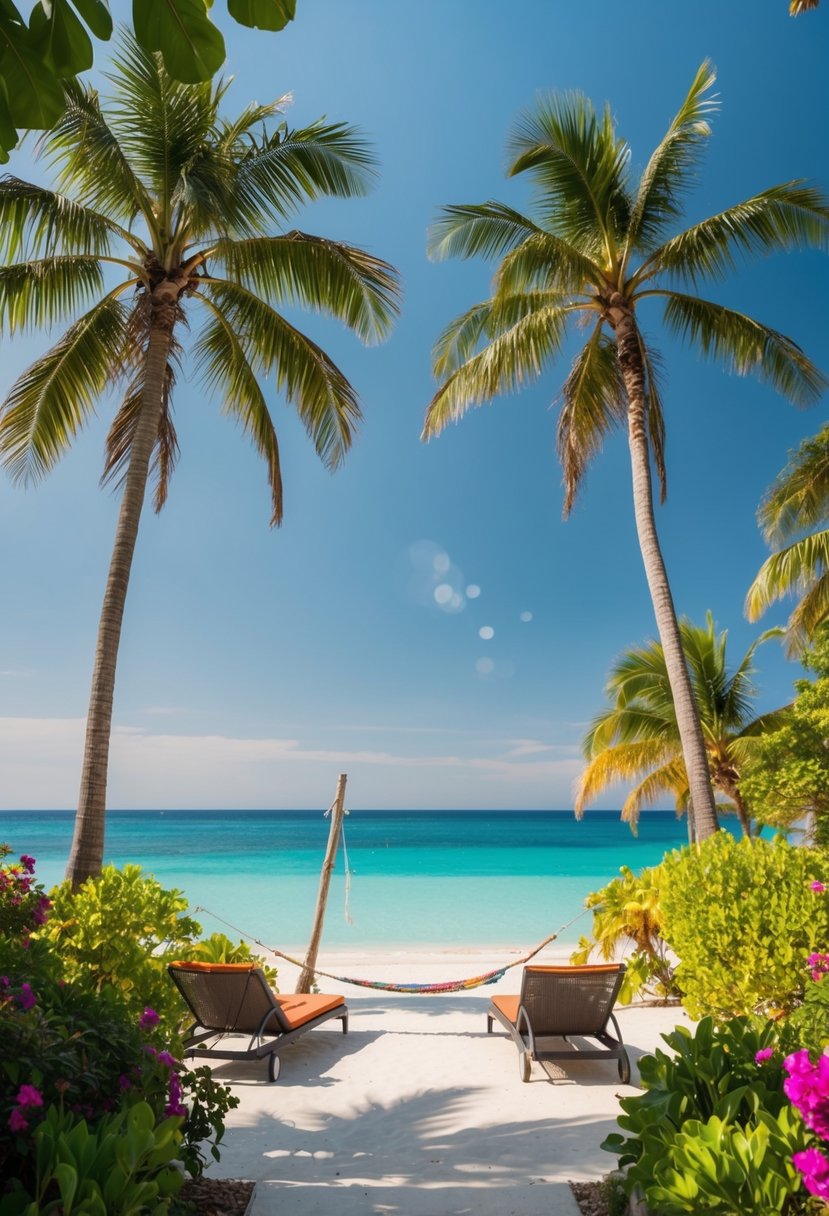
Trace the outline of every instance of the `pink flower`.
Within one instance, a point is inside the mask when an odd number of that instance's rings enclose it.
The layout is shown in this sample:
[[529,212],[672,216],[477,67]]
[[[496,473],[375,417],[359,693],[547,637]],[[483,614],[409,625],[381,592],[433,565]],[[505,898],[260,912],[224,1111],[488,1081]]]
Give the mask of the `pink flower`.
[[173,1056],[167,1051],[162,1051],[158,1053],[157,1058],[158,1062],[170,1069],[175,1069],[177,1066],[177,1062]]
[[151,1029],[157,1025],[160,1019],[158,1013],[150,1007],[145,1007],[144,1011],[139,1021],[139,1025],[142,1030],[146,1031]]
[[790,1075],[784,1083],[784,1091],[792,1103],[802,1114],[806,1126],[825,1139],[829,1139],[829,1056],[822,1054],[814,1065],[807,1049],[803,1049],[787,1057],[783,1065]]
[[813,953],[806,960],[807,964],[811,969],[811,977],[814,982],[818,982],[825,974],[829,973],[829,954],[823,953]]
[[760,1050],[754,1055],[755,1063],[759,1065],[771,1059],[774,1054],[774,1048],[768,1047]]
[[792,1159],[793,1163],[803,1176],[804,1185],[810,1193],[823,1199],[829,1199],[829,1160],[818,1148],[810,1148],[793,1155]]
[[815,880],[810,883],[810,889],[817,893],[825,893],[827,887],[823,883],[818,880]]
[[123,1091],[129,1090],[132,1086],[132,1082],[125,1074],[121,1074],[118,1079],[119,1088]]
[[36,997],[31,987],[28,983],[24,982],[21,986],[20,992],[17,998],[19,1006],[25,1011],[32,1009],[37,1003]]
[[20,857],[20,863],[25,871],[30,874],[34,871],[36,859],[30,855],[22,854]]
[[42,1093],[35,1087],[28,1084],[23,1084],[19,1090],[16,1099],[18,1106],[23,1107],[43,1107],[43,1102]]
[[15,1108],[11,1113],[8,1120],[8,1126],[11,1131],[15,1133],[23,1132],[28,1130],[29,1124],[18,1108]]

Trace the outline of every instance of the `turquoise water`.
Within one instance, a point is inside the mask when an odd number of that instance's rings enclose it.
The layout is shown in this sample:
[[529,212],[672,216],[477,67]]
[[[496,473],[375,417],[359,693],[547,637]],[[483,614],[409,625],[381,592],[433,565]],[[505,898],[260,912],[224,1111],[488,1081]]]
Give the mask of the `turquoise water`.
[[[476,811],[352,811],[346,820],[346,845],[351,874],[349,908],[353,923],[346,922],[344,856],[340,848],[330,892],[323,944],[333,948],[392,948],[424,944],[449,946],[531,946],[578,914],[586,895],[611,879],[623,863],[638,868],[658,862],[666,851],[685,843],[685,827],[671,812],[650,812],[642,817],[638,839],[633,837],[616,812],[590,812],[578,823],[570,812]],[[153,873],[163,885],[182,888],[192,905],[200,905],[270,945],[293,951],[307,942],[329,826],[321,812],[123,811],[108,814],[107,859],[117,865],[135,861]],[[37,877],[49,886],[62,878],[71,839],[73,818],[70,812],[4,812],[0,814],[0,839],[37,858]],[[560,939],[572,944],[590,923],[585,916]],[[198,915],[207,932],[223,928],[210,914]]]

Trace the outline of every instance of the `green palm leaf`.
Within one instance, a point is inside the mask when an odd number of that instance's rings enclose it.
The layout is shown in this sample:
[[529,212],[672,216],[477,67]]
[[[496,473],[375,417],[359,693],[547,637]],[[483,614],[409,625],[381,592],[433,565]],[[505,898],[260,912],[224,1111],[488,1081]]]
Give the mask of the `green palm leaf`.
[[626,417],[626,399],[624,385],[615,344],[603,331],[600,320],[588,341],[576,357],[563,387],[557,432],[557,447],[562,466],[565,489],[564,516],[568,515],[589,462],[600,449],[607,434]]
[[254,368],[275,376],[277,386],[295,406],[318,454],[328,468],[334,469],[341,463],[352,441],[355,428],[361,417],[359,406],[352,386],[322,349],[290,324],[265,302],[241,285],[224,280],[201,280],[199,295],[203,294],[221,310],[228,322],[238,333],[245,356]]
[[675,758],[678,744],[659,739],[649,739],[636,742],[618,744],[604,750],[592,759],[577,782],[574,805],[576,815],[579,819],[588,805],[607,789],[613,785],[639,779],[641,775]]
[[667,224],[682,214],[682,201],[693,180],[704,144],[712,133],[708,118],[718,107],[717,99],[705,96],[717,79],[712,63],[706,60],[699,68],[683,103],[663,139],[652,154],[640,180],[626,234],[626,248],[628,257],[634,249],[650,248],[663,232]]
[[[551,303],[545,304],[537,299],[520,301],[516,296],[507,301],[500,298],[492,299],[489,320],[495,326],[510,304],[515,310],[525,306],[533,309],[515,321],[506,331],[491,339],[482,351],[470,358],[453,373],[433,398],[426,412],[423,437],[429,438],[440,433],[450,421],[458,421],[470,406],[483,404],[500,393],[509,393],[540,374],[546,364],[560,352],[569,307],[561,304],[560,296],[554,295]],[[546,293],[539,293],[539,297],[550,298]]]
[[199,370],[209,388],[223,394],[225,410],[238,418],[245,433],[250,434],[259,452],[265,459],[272,499],[272,525],[279,526],[283,516],[283,491],[278,443],[275,428],[254,370],[248,360],[238,335],[221,310],[205,297],[205,302],[215,318],[202,332],[196,347]]
[[636,835],[639,820],[642,809],[669,795],[673,798],[676,810],[678,815],[686,811],[689,797],[688,784],[684,763],[681,758],[677,757],[648,774],[643,780],[630,791],[623,804],[620,817],[622,821],[628,823]]
[[706,300],[677,293],[664,291],[656,293],[667,297],[665,308],[666,323],[674,332],[696,344],[705,356],[722,361],[728,369],[742,375],[753,372],[796,405],[807,406],[817,401],[827,385],[827,380],[796,343],[782,334],[743,314]]
[[73,324],[56,345],[18,378],[0,410],[0,457],[15,481],[34,481],[50,470],[67,449],[73,437],[93,411],[96,399],[113,376],[113,367],[118,368],[128,335],[128,309],[110,294]]
[[93,255],[63,255],[0,267],[0,327],[7,328],[10,334],[36,326],[50,327],[58,320],[76,312],[103,290],[103,276],[100,261]]
[[617,138],[609,110],[599,117],[588,99],[580,94],[542,97],[534,108],[519,118],[509,142],[512,160],[508,172],[512,176],[528,171],[536,187],[537,205],[545,227],[555,232],[588,256],[614,256],[618,242],[627,227],[630,207],[626,181],[629,152],[627,144]]
[[4,175],[0,180],[0,259],[10,261],[21,255],[90,254],[101,255],[110,251],[112,235],[123,235],[121,229],[108,217],[64,195],[9,175]]
[[399,309],[397,273],[390,264],[364,251],[348,245],[293,231],[279,237],[262,237],[239,241],[222,241],[216,247],[214,257],[230,277],[237,279],[275,303],[299,303],[342,320],[367,344],[387,338]]
[[829,248],[829,202],[821,191],[800,181],[794,181],[765,190],[751,198],[697,224],[667,241],[645,262],[635,280],[642,281],[659,271],[696,283],[707,278],[723,279],[736,268],[738,254],[746,258],[796,248]]
[[440,217],[429,229],[427,248],[430,257],[437,260],[453,257],[467,258],[481,256],[487,259],[501,256],[514,249],[530,236],[542,235],[543,231],[528,217],[494,200],[478,205],[450,205],[441,209]]
[[818,527],[829,519],[829,424],[816,435],[802,442],[768,493],[760,507],[759,519],[767,540],[774,544],[804,529]]
[[802,538],[767,558],[751,586],[746,599],[745,610],[749,620],[757,620],[770,605],[788,595],[798,595],[811,592],[815,584],[823,578],[825,572],[829,570],[829,531],[823,530]]
[[[122,485],[127,473],[133,442],[143,403],[143,380],[139,373],[129,387],[107,435],[105,468],[101,480],[102,485],[112,482],[118,487]],[[172,362],[168,362],[164,379],[158,435],[151,460],[149,476],[155,485],[153,496],[155,513],[160,512],[167,500],[170,479],[179,455],[179,444],[172,416],[172,393],[175,383],[175,370]]]

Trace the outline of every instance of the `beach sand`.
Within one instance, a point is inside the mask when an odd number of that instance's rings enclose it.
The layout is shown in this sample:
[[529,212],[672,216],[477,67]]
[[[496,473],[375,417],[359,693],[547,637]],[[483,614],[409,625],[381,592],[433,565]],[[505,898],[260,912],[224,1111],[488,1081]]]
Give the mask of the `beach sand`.
[[[503,1032],[487,1036],[485,1015],[491,994],[519,991],[520,966],[493,985],[452,995],[416,996],[350,988],[331,980],[320,981],[320,990],[345,993],[351,1013],[349,1035],[343,1036],[338,1022],[313,1031],[284,1052],[278,1082],[267,1084],[266,1063],[226,1063],[213,1070],[242,1100],[229,1117],[221,1161],[209,1174],[257,1181],[251,1216],[311,1216],[398,1213],[402,1216],[553,1216],[578,1212],[566,1181],[598,1179],[614,1167],[616,1158],[600,1149],[600,1143],[615,1126],[619,1095],[637,1091],[620,1085],[614,1061],[584,1061],[565,1066],[534,1063],[530,1083],[520,1082],[516,1046]],[[461,953],[424,948],[394,952],[320,954],[319,966],[336,974],[405,982],[438,982],[479,974],[519,957],[525,952],[474,950]],[[637,1006],[617,1010],[637,1082],[636,1060],[659,1044],[660,1033],[688,1020],[680,1008]],[[298,970],[278,959],[280,990],[293,992]],[[568,961],[565,950],[547,947],[540,962]]]

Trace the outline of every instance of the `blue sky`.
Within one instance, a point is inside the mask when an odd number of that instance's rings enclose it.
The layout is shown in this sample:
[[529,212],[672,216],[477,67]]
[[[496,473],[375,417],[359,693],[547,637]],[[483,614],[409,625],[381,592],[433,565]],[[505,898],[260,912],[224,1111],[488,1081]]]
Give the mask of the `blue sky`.
[[[286,498],[285,524],[271,532],[265,472],[244,438],[192,379],[181,378],[175,406],[182,456],[164,512],[144,514],[128,601],[118,676],[109,799],[110,807],[313,807],[328,804],[339,771],[348,771],[352,807],[569,807],[585,724],[601,706],[604,675],[617,652],[654,632],[634,531],[625,438],[615,435],[595,463],[570,522],[562,522],[553,406],[569,361],[525,392],[475,412],[428,446],[418,442],[424,407],[433,393],[429,347],[448,319],[487,293],[491,268],[482,263],[429,263],[424,235],[440,204],[498,199],[522,208],[526,186],[504,178],[505,141],[512,122],[538,91],[577,89],[611,106],[639,169],[666,128],[703,57],[716,63],[722,108],[687,216],[691,222],[779,181],[805,176],[827,182],[827,9],[791,21],[785,0],[700,0],[695,5],[520,2],[485,0],[299,0],[297,20],[282,34],[250,33],[225,22],[233,84],[227,108],[293,91],[292,125],[324,116],[357,124],[372,138],[382,166],[378,187],[366,200],[318,203],[301,214],[297,227],[366,246],[400,267],[406,291],[402,317],[389,343],[369,350],[329,321],[307,316],[303,327],[329,350],[359,389],[366,422],[345,467],[332,477],[318,464],[300,425],[271,391],[282,453]],[[1,479],[0,808],[72,807],[75,803],[95,631],[118,503],[98,485],[108,414],[104,409],[47,481],[24,492]],[[698,621],[711,609],[737,659],[759,631],[741,615],[745,591],[766,553],[754,520],[757,503],[791,448],[825,421],[824,407],[802,414],[756,382],[730,377],[663,335],[656,308],[641,321],[665,360],[670,500],[657,516],[678,608]],[[796,253],[748,266],[708,294],[790,334],[826,369],[825,259]],[[771,642],[759,654],[760,708],[787,701],[796,669]],[[2,391],[45,344],[42,336],[3,343]],[[41,173],[24,150],[9,167],[22,176]],[[460,595],[445,610],[433,596],[444,583]]]

